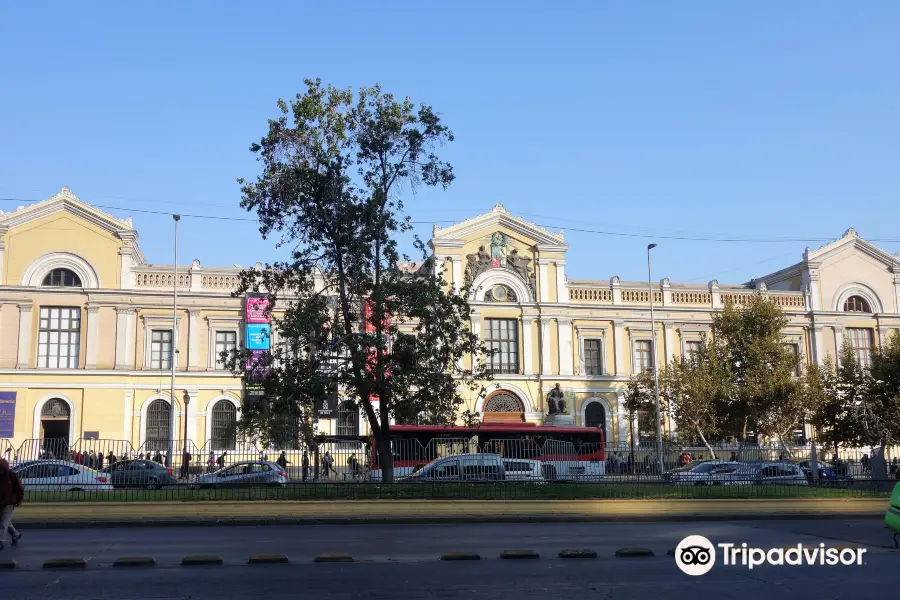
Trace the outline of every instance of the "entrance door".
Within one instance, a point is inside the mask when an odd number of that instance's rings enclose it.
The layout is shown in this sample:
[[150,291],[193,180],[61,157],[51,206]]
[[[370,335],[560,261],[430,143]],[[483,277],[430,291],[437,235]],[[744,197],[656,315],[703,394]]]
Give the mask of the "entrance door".
[[72,441],[70,437],[70,422],[71,416],[68,404],[59,398],[54,398],[45,403],[41,411],[41,439],[44,450],[51,453],[54,457],[61,458],[65,456]]

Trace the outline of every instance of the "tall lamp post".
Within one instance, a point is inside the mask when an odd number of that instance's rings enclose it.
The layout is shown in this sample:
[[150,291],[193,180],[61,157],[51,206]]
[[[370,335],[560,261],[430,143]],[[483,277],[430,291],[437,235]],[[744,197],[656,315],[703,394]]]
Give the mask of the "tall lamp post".
[[[177,354],[177,271],[178,249],[178,223],[181,215],[173,214],[174,226],[174,250],[173,273],[173,292],[172,337],[170,352],[171,377],[170,386],[170,413],[168,451],[169,464],[167,466],[174,468],[175,437],[177,436],[176,427],[175,377]],[[185,409],[185,418],[187,413]]]
[[647,245],[648,279],[648,284],[650,304],[651,326],[651,357],[654,379],[654,389],[656,416],[658,468],[661,475],[664,471],[663,464],[663,449],[659,390],[658,365],[656,346],[657,333],[655,329],[654,302],[654,293],[652,283],[651,258],[651,250],[657,247],[657,243]]
[[189,474],[188,447],[188,414],[190,399],[190,395],[187,390],[184,390],[183,395],[183,401],[184,411],[183,422],[184,424],[183,429],[184,433],[183,438],[183,445],[182,466],[183,478],[187,478]]

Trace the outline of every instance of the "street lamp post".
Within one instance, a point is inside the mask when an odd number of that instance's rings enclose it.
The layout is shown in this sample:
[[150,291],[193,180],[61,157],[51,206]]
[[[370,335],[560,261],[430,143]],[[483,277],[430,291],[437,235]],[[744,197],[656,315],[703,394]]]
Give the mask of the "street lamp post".
[[[181,215],[173,214],[174,226],[174,250],[173,273],[173,292],[172,335],[170,350],[171,379],[170,384],[170,411],[169,434],[168,448],[169,462],[168,466],[174,468],[175,437],[177,436],[176,429],[175,373],[176,369],[177,351],[177,284],[178,236],[178,223]],[[185,409],[185,419],[187,414]]]
[[188,456],[188,422],[187,418],[190,399],[190,394],[185,390],[183,394],[184,415],[183,420],[184,425],[183,429],[184,433],[183,438],[183,449],[182,464],[183,478],[187,478],[189,474],[188,469],[189,465]]
[[655,329],[654,302],[654,292],[652,284],[651,257],[651,250],[657,246],[657,244],[648,244],[647,249],[648,275],[648,286],[650,299],[651,333],[651,358],[654,377],[654,389],[656,416],[657,438],[658,470],[661,475],[664,471],[663,466],[663,451],[660,407],[658,365],[656,346],[657,333]]

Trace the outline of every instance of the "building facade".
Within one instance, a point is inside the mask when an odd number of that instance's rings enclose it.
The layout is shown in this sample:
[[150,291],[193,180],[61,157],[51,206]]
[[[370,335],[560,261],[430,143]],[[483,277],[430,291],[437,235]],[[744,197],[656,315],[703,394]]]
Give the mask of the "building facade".
[[[241,299],[230,296],[238,282],[238,268],[203,267],[197,259],[187,267],[147,264],[130,219],[120,220],[79,200],[67,187],[51,199],[0,216],[0,446],[48,438],[125,440],[134,448],[156,449],[164,440],[188,438],[198,449],[229,450],[236,442],[226,432],[240,413],[242,383],[217,360],[220,352],[244,343],[244,318]],[[622,402],[627,380],[635,371],[651,366],[652,338],[659,362],[690,353],[710,326],[712,313],[730,302],[741,305],[757,292],[774,299],[790,318],[784,338],[807,363],[835,355],[843,339],[850,339],[864,364],[871,348],[900,326],[900,259],[863,240],[851,228],[841,238],[816,250],[807,249],[798,263],[743,285],[656,283],[627,282],[619,279],[573,280],[566,277],[566,245],[562,232],[552,232],[512,215],[499,204],[490,212],[447,228],[434,228],[431,245],[447,284],[457,289],[469,286],[473,328],[496,353],[490,358],[495,375],[482,392],[466,397],[466,409],[479,412],[485,420],[544,422],[548,420],[548,396],[557,386],[568,416],[553,416],[552,422],[603,427],[610,443],[624,442],[630,433]],[[319,421],[323,433],[364,434],[368,426],[358,412],[342,408],[336,419]],[[175,360],[175,432],[169,428],[171,360]],[[173,325],[172,286],[178,286],[178,302]],[[655,332],[650,325],[651,293],[656,316]]]

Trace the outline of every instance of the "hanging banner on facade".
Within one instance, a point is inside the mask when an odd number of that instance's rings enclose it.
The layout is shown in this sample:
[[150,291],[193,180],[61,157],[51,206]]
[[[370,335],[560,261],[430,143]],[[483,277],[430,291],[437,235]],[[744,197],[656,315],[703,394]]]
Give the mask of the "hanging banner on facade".
[[337,414],[338,394],[334,393],[322,398],[316,399],[314,402],[315,416],[319,419],[335,419]]
[[246,335],[245,337],[246,347],[251,350],[259,350],[266,351],[270,349],[270,344],[271,326],[268,324],[254,323],[248,323],[246,326]]
[[0,392],[0,438],[12,438],[14,435],[14,428],[16,401],[16,392]]
[[269,297],[258,295],[248,295],[245,299],[245,323],[260,323],[269,324],[270,320],[268,312],[269,302]]
[[253,294],[245,297],[244,301],[245,331],[245,347],[251,351],[251,355],[247,360],[244,381],[244,390],[245,396],[254,397],[261,397],[265,395],[263,382],[268,374],[268,367],[259,365],[271,348],[270,342],[271,332],[269,309],[269,299],[266,295]]

